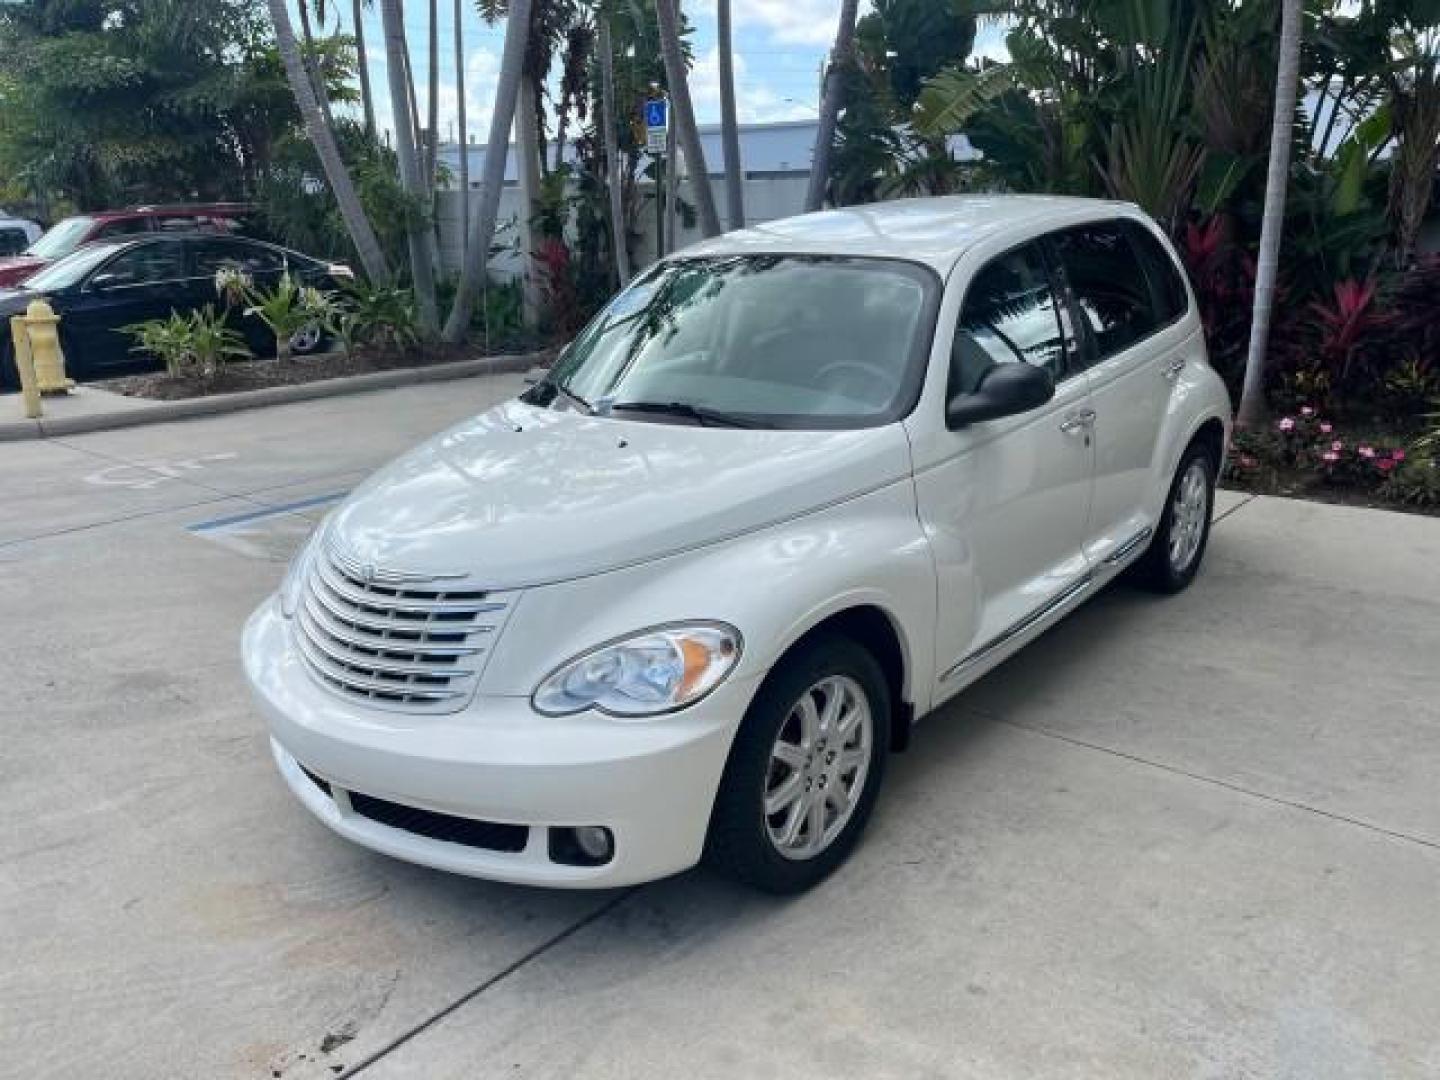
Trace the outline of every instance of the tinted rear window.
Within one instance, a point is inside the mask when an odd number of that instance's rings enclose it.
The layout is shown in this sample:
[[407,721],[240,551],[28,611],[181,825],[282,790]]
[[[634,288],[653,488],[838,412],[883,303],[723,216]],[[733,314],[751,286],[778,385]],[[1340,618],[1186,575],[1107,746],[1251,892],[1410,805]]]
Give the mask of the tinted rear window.
[[1119,222],[1107,222],[1070,229],[1054,235],[1055,245],[1082,316],[1097,346],[1097,360],[1103,360],[1128,348],[1158,327],[1148,280],[1137,262],[1137,256]]
[[1150,231],[1137,223],[1128,221],[1123,223],[1123,228],[1135,250],[1154,292],[1156,321],[1162,326],[1182,316],[1189,306],[1185,287],[1173,260]]

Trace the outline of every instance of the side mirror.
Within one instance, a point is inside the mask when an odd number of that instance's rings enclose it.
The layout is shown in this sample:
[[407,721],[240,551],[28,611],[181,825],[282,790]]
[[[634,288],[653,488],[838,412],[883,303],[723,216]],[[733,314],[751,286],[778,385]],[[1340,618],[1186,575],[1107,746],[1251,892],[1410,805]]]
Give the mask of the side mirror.
[[1054,380],[1046,369],[1022,362],[995,364],[985,374],[974,392],[955,396],[948,403],[946,412],[948,425],[953,428],[1021,413],[1037,408],[1051,400],[1055,392]]

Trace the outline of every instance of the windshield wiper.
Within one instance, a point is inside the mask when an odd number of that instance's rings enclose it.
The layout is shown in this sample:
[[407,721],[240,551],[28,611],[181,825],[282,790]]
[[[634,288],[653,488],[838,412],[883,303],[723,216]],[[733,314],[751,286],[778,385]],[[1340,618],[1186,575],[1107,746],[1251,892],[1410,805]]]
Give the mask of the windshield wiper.
[[552,387],[561,395],[588,414],[594,415],[596,411],[591,403],[556,380],[548,378],[544,382]]
[[743,428],[757,428],[762,426],[759,422],[739,415],[686,402],[627,401],[610,404],[610,411],[632,411],[689,418],[704,426]]

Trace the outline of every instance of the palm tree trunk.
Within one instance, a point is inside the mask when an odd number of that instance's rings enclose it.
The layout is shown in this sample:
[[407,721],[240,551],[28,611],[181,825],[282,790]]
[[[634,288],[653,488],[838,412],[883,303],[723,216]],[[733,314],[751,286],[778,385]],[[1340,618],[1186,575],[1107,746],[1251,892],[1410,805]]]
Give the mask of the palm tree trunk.
[[602,116],[602,134],[608,179],[608,192],[611,223],[611,238],[618,282],[622,288],[629,283],[630,272],[623,204],[622,164],[619,152],[617,135],[613,48],[608,17],[602,11],[599,16],[599,41],[601,72]]
[[698,208],[702,235],[708,238],[719,234],[721,229],[689,92],[686,68],[680,44],[678,29],[678,0],[656,0],[660,42],[674,124],[687,164],[691,179],[691,188]]
[[306,131],[315,148],[330,187],[367,277],[376,285],[388,285],[391,279],[391,272],[375,233],[360,202],[351,177],[340,154],[332,130],[325,122],[291,25],[285,0],[268,0],[268,7],[274,24],[277,46]]
[[745,224],[743,201],[743,175],[736,109],[732,46],[731,7],[730,0],[717,0],[717,38],[722,134],[726,175],[727,216],[729,228],[733,230],[743,228]]
[[[497,83],[481,186],[480,204],[471,222],[471,233],[458,289],[443,331],[443,341],[457,344],[465,337],[474,308],[475,298],[485,278],[489,249],[493,236],[504,177],[511,129],[514,119],[531,19],[531,0],[511,0],[499,77]],[[269,0],[282,5],[285,0]]]
[[466,114],[465,59],[464,53],[462,11],[462,0],[454,0],[454,45],[459,135],[459,184],[461,193],[460,208],[462,262],[468,241],[469,227],[469,184],[468,131]]
[[835,41],[826,73],[815,145],[804,208],[808,212],[819,210],[823,204],[828,178],[830,156],[836,129],[843,91],[844,73],[851,59],[858,8],[858,0],[843,0]]
[[438,159],[439,131],[438,127],[439,93],[439,49],[438,0],[429,0],[429,17],[428,58],[429,62],[426,153],[424,173],[426,191],[433,193],[435,187]]
[[297,7],[300,16],[303,42],[305,46],[303,57],[306,71],[310,80],[327,126],[334,131],[334,121],[323,75],[314,58],[314,39],[309,14],[309,0],[299,0]]
[[1263,421],[1266,411],[1264,391],[1267,346],[1274,298],[1289,173],[1302,32],[1303,0],[1283,0],[1281,30],[1272,129],[1248,353],[1237,423],[1242,426],[1253,426]]
[[359,79],[365,130],[370,139],[375,140],[377,132],[376,119],[368,63],[364,24],[364,0],[353,0],[352,8],[357,57],[357,67]]
[[[382,0],[381,4],[396,144],[402,187],[412,197],[422,200],[426,191],[414,137],[415,126],[410,107],[411,99],[406,75],[404,29],[400,0]],[[411,223],[407,228],[412,280],[415,292],[419,327],[424,336],[433,336],[438,330],[434,275],[426,233],[431,230],[424,221]]]
[[677,249],[678,223],[678,189],[680,168],[679,155],[677,145],[677,127],[672,125],[667,134],[667,143],[665,155],[664,186],[664,226],[662,232],[662,243],[659,250],[662,256]]
[[539,284],[534,271],[536,267],[535,254],[536,250],[535,219],[539,211],[541,151],[539,144],[539,115],[537,86],[527,78],[519,88],[515,126],[515,140],[517,156],[517,169],[522,205],[520,228],[523,267],[522,292],[524,324],[533,327],[538,322],[540,305]]

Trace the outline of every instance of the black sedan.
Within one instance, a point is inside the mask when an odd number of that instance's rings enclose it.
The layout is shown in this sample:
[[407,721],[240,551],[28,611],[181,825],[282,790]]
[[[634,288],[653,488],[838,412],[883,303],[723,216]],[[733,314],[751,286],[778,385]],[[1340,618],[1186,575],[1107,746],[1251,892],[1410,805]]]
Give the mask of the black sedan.
[[[0,289],[0,388],[13,389],[19,386],[9,325],[10,316],[23,313],[30,301],[43,296],[61,317],[60,333],[67,374],[79,382],[158,368],[157,361],[133,351],[134,338],[121,329],[132,324],[222,303],[216,293],[215,276],[222,269],[241,269],[259,289],[270,289],[285,271],[303,284],[331,290],[352,276],[349,270],[280,247],[253,240],[196,233],[92,243],[45,268],[16,289]],[[274,353],[273,335],[257,318],[236,312],[230,318],[257,357]],[[290,340],[293,353],[312,352],[321,346],[324,335],[317,326],[299,332]]]

